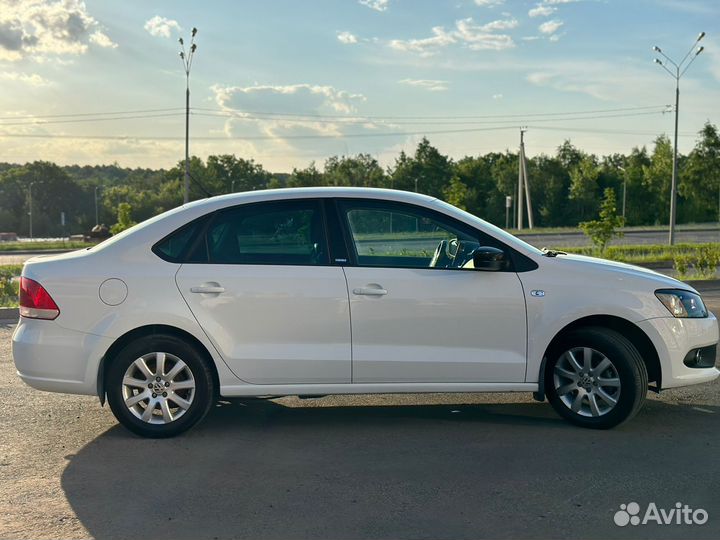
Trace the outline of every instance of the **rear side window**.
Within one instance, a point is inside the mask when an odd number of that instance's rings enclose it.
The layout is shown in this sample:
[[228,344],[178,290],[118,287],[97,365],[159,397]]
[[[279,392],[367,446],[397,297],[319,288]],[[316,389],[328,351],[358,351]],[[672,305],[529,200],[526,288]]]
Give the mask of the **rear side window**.
[[182,262],[183,257],[190,247],[193,240],[201,230],[207,218],[203,217],[188,224],[182,227],[159,242],[153,247],[153,251],[163,259],[172,262]]
[[328,251],[322,210],[318,201],[308,200],[260,203],[240,206],[217,213],[207,228],[204,240],[190,259],[194,262],[207,262],[214,264],[306,265],[321,265],[328,264]]

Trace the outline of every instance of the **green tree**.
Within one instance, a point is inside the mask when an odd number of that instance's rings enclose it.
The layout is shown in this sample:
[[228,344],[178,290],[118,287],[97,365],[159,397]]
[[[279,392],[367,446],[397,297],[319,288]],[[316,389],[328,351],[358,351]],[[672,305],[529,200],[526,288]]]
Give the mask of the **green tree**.
[[619,237],[623,235],[622,231],[616,230],[623,226],[624,222],[623,218],[617,214],[617,207],[615,191],[611,188],[606,188],[600,210],[599,219],[580,223],[579,226],[583,231],[591,240],[593,244],[598,250],[600,254],[603,254],[608,243],[613,237]]
[[137,223],[132,220],[132,208],[129,203],[123,202],[118,205],[117,216],[117,222],[111,227],[110,232],[113,234],[117,234],[135,225]]
[[680,179],[679,188],[680,194],[688,201],[684,213],[687,220],[700,222],[720,220],[720,160],[720,135],[716,126],[707,122],[699,133],[699,137],[687,160]]
[[232,190],[239,192],[265,189],[272,176],[259,164],[255,163],[252,159],[248,160],[241,158],[237,158],[233,153],[223,155],[212,155],[207,158],[207,178],[209,183],[221,193],[228,193]]
[[598,180],[600,172],[594,156],[586,156],[582,157],[579,163],[570,170],[570,185],[569,198],[577,202],[578,205],[580,218],[583,218],[588,211],[596,206],[597,202]]
[[384,172],[375,158],[368,154],[359,154],[356,156],[334,156],[326,160],[324,168],[324,180],[327,185],[340,186],[367,187],[387,187],[387,180]]
[[325,185],[323,174],[317,169],[313,161],[306,169],[294,169],[287,183],[288,187],[312,187]]
[[389,172],[391,177],[391,186],[395,189],[399,189],[407,191],[416,191],[416,185],[418,192],[437,197],[442,197],[444,189],[453,176],[453,168],[452,161],[433,147],[427,139],[423,137],[412,157],[402,152]]
[[454,177],[447,186],[444,191],[444,200],[453,205],[464,210],[468,210],[468,197],[470,190],[459,178]]
[[647,197],[644,203],[648,208],[650,223],[657,224],[669,222],[669,206],[673,161],[673,149],[668,136],[662,135],[655,139],[655,146],[650,157],[650,163],[643,168],[643,183]]

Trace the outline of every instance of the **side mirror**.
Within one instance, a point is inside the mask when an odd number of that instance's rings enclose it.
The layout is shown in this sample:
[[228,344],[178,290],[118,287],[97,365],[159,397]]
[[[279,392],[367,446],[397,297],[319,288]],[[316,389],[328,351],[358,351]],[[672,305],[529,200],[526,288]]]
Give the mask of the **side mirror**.
[[486,246],[479,246],[473,253],[473,265],[476,270],[487,271],[500,271],[506,268],[507,259],[505,253],[501,250],[497,248]]

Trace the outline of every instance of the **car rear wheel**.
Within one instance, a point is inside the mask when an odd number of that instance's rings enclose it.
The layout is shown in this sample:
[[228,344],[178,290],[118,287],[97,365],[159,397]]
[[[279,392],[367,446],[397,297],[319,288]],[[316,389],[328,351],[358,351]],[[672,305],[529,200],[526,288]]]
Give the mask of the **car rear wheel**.
[[570,332],[548,357],[545,378],[546,393],[551,404],[558,414],[576,425],[589,428],[608,429],[632,418],[642,406],[647,392],[648,376],[642,357],[632,343],[620,333],[607,328],[584,328]]
[[214,379],[204,356],[192,346],[177,337],[169,335],[156,335],[142,338],[127,345],[112,360],[107,375],[106,386],[109,404],[118,421],[131,431],[141,436],[157,438],[172,437],[185,431],[204,418],[214,401]]

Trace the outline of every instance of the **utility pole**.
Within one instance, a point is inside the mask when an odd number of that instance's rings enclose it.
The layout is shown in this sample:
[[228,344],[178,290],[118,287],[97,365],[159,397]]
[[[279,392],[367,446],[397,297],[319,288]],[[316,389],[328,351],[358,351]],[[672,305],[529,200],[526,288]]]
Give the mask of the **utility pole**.
[[520,231],[523,227],[523,192],[525,197],[526,205],[528,216],[528,225],[530,229],[534,228],[531,198],[529,187],[525,157],[524,140],[524,133],[528,130],[525,128],[520,128],[520,135],[519,167],[518,182],[518,198],[517,202],[518,212],[518,228]]
[[197,28],[193,27],[191,33],[191,39],[189,51],[186,54],[183,38],[178,39],[181,49],[179,53],[186,76],[186,106],[185,139],[185,160],[184,183],[184,202],[186,205],[189,201],[190,175],[189,162],[189,124],[190,102],[190,97],[189,80],[192,62],[197,46],[194,40],[197,33]]
[[[680,79],[697,57],[705,48],[701,46],[695,50],[695,45],[705,36],[705,32],[701,32],[698,36],[690,49],[679,63],[677,63],[664,53],[658,46],[654,46],[653,50],[663,56],[666,61],[674,66],[674,71],[668,68],[664,62],[657,58],[653,61],[659,65],[675,79],[675,109],[674,132],[673,165],[671,184],[670,205],[669,242],[670,246],[674,244],[676,216],[677,210],[677,182],[678,162],[677,158],[678,146],[679,94],[680,96],[679,85]],[[689,62],[685,63],[690,58]]]

